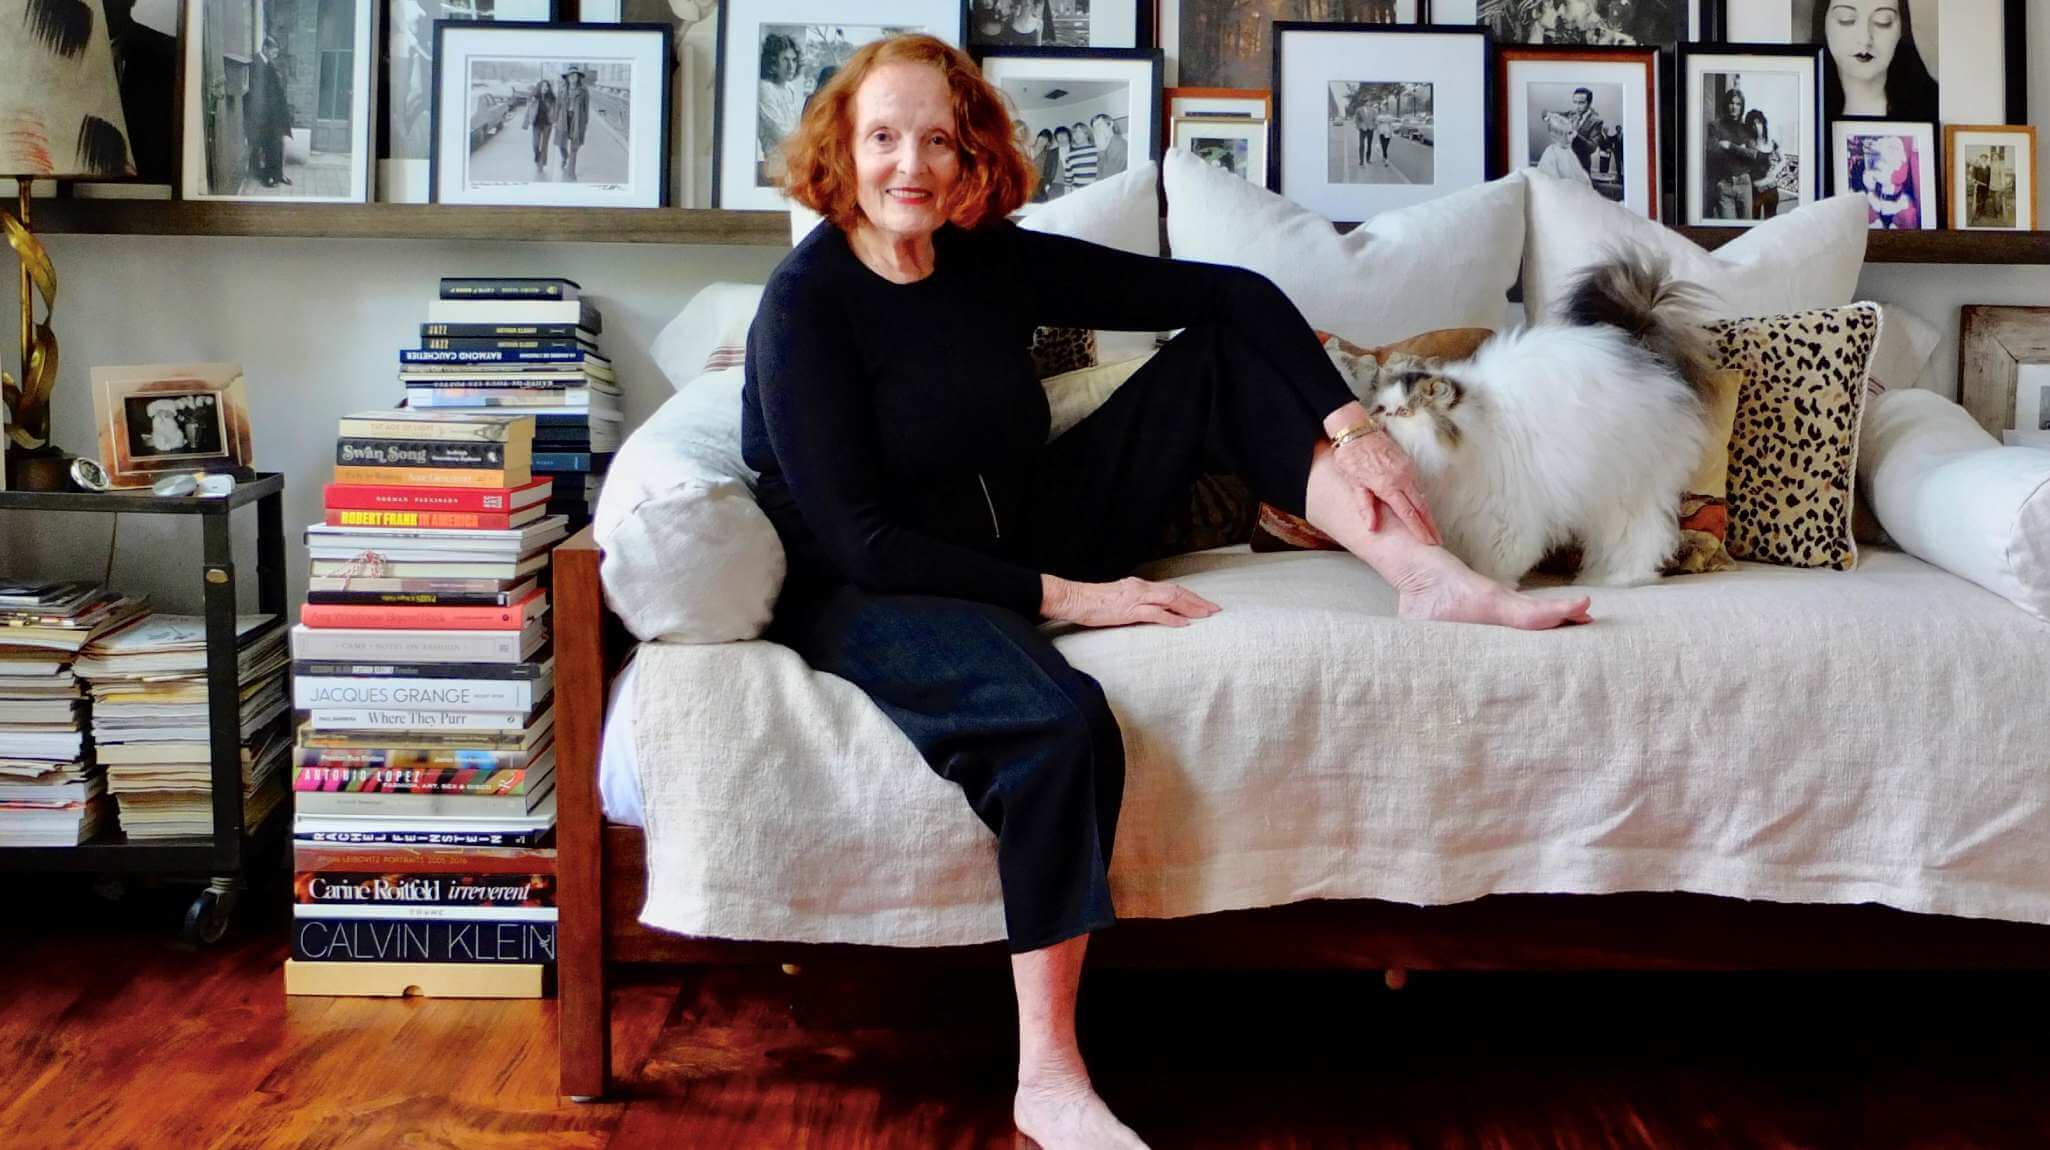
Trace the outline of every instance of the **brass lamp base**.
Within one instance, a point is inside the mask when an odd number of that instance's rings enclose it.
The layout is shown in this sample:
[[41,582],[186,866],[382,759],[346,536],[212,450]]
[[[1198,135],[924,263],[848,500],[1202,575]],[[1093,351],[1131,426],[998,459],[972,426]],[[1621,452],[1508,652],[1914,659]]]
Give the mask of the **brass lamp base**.
[[79,490],[70,475],[71,455],[51,445],[29,450],[10,444],[5,456],[8,490],[47,492]]

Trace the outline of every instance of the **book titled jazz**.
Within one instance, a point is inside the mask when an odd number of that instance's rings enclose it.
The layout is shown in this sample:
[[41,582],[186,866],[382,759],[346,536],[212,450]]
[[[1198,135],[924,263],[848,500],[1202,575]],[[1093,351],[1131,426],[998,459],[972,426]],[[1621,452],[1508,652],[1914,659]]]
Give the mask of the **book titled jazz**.
[[543,478],[520,485],[494,489],[408,486],[377,483],[331,483],[324,486],[323,497],[327,509],[430,511],[509,512],[545,501],[553,491],[553,479]]
[[556,962],[556,922],[548,922],[323,918],[295,918],[292,934],[293,958],[303,961],[533,963]]
[[537,323],[448,322],[428,322],[420,325],[420,335],[423,341],[433,338],[475,339],[498,338],[574,339],[588,344],[597,333],[573,323],[561,322]]
[[300,623],[317,628],[478,631],[483,630],[519,630],[548,610],[547,592],[537,589],[520,602],[505,607],[485,606],[394,606],[309,603],[302,605]]
[[556,889],[553,874],[473,873],[413,874],[400,871],[380,872],[314,871],[300,868],[294,878],[295,903],[306,905],[393,905],[516,907],[556,906]]

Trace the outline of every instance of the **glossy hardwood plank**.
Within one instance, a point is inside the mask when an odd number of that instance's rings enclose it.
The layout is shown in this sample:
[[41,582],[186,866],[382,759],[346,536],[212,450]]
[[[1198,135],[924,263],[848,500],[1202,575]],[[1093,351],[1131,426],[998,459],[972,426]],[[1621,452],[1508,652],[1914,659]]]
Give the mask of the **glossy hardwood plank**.
[[788,216],[781,212],[704,209],[554,208],[420,204],[317,204],[38,199],[32,210],[32,228],[39,232],[138,235],[185,235],[359,239],[528,241],[789,246]]

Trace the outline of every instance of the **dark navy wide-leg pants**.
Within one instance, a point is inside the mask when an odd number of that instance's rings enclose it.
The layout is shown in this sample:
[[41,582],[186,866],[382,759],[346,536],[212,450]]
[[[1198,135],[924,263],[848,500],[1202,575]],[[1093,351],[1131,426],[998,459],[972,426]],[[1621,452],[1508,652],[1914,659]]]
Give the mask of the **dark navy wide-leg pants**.
[[[876,594],[842,582],[826,587],[787,587],[767,637],[796,649],[815,670],[842,676],[862,688],[907,735],[936,773],[960,786],[976,814],[996,833],[1010,950],[1033,951],[1114,922],[1107,880],[1125,778],[1122,735],[1096,680],[1070,666],[1031,619],[1001,606],[937,596]],[[1150,557],[1166,523],[1186,504],[1190,487],[1205,470],[1234,471],[1267,503],[1301,515],[1311,456],[1323,419],[1269,363],[1223,327],[1191,327],[1162,348],[1098,409],[1048,446],[1030,488],[1018,558],[1039,570],[1086,583],[1118,580]]]

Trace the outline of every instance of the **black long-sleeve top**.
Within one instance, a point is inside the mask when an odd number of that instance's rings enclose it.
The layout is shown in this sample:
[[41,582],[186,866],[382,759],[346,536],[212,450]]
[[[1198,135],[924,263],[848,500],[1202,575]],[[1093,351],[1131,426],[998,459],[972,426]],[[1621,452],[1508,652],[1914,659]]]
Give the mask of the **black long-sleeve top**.
[[793,580],[847,581],[876,592],[937,595],[994,603],[1036,618],[1042,598],[1040,574],[1020,561],[1016,512],[1050,427],[1050,410],[1028,354],[1031,332],[1041,325],[1136,331],[1227,324],[1281,371],[1321,415],[1355,399],[1301,314],[1267,278],[1243,269],[1133,255],[1080,240],[1028,231],[1007,222],[969,232],[948,224],[936,233],[934,272],[913,284],[894,284],[860,263],[840,228],[821,223],[772,273],[748,336],[741,429],[743,458],[760,476],[757,495],[785,545]]

